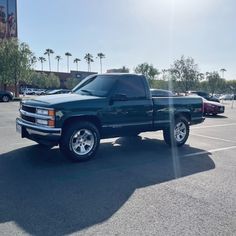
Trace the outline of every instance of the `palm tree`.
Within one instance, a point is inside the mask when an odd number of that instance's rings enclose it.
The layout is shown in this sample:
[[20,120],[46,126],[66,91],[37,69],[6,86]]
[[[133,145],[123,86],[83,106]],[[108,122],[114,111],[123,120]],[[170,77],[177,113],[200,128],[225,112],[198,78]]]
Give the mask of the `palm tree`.
[[59,72],[59,64],[60,60],[62,60],[61,56],[57,55],[55,58],[57,61],[57,72]]
[[72,54],[68,52],[66,52],[65,55],[67,58],[67,71],[69,74],[69,57],[73,55]]
[[34,55],[31,59],[31,64],[34,70],[35,63],[37,62],[37,59]]
[[91,62],[94,62],[93,57],[90,53],[87,53],[84,58],[86,61],[88,65],[88,72],[91,72]]
[[226,69],[223,68],[219,70],[222,72],[222,77],[224,80],[224,72],[226,72]]
[[75,64],[76,62],[76,68],[78,73],[78,64],[81,60],[79,58],[75,58],[74,61]]
[[101,53],[98,53],[97,56],[99,58],[100,62],[100,70],[102,74],[102,59],[106,58],[105,57],[105,54]]
[[43,57],[39,57],[38,59],[41,63],[41,71],[43,71],[43,63],[47,60]]
[[55,52],[51,49],[46,49],[45,53],[43,54],[48,56],[49,67],[49,71],[51,71],[51,64],[50,55],[54,53]]

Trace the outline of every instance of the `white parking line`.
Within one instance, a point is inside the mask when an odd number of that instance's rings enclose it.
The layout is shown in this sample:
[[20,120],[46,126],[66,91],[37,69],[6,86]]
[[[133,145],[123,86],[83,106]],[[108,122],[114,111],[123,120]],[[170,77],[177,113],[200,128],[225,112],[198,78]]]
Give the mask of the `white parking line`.
[[236,149],[236,146],[230,146],[232,147],[228,147],[216,149],[209,150],[207,151],[208,150],[205,151],[197,152],[184,155],[184,157],[190,157],[206,154],[211,154],[217,152],[228,150],[232,149]]
[[227,142],[236,143],[236,141],[232,140],[225,139],[209,136],[197,134],[191,134],[192,136],[196,136],[210,139],[222,141]]
[[235,126],[236,124],[236,123],[229,123],[231,124],[226,124],[212,125],[206,126],[202,125],[202,126],[193,127],[190,129],[198,129],[209,128],[220,127],[231,126]]

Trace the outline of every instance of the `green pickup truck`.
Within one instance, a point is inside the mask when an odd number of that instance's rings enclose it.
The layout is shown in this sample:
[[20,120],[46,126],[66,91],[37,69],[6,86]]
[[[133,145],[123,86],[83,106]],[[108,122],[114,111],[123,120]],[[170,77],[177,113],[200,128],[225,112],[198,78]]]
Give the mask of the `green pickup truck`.
[[17,131],[21,133],[22,138],[26,138],[33,140],[42,145],[53,146],[59,145],[62,152],[69,158],[74,161],[84,161],[94,157],[99,147],[100,139],[124,136],[135,136],[142,132],[163,130],[164,141],[171,146],[182,146],[188,138],[189,134],[189,126],[203,122],[203,100],[199,97],[152,97],[150,91],[149,85],[145,77],[141,75],[131,74],[101,74],[99,75],[92,75],[88,77],[75,87],[70,94],[44,96],[29,100],[23,100],[20,105],[20,116],[16,121],[16,125]]

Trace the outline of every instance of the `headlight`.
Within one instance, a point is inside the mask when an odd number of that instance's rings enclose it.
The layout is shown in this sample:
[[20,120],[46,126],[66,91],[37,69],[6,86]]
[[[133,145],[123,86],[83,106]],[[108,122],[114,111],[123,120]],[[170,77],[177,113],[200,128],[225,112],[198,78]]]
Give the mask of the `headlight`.
[[40,115],[51,116],[55,116],[55,111],[51,109],[45,109],[37,108],[36,111],[36,113]]
[[47,126],[48,124],[48,120],[38,119],[36,119],[36,123],[38,124]]
[[52,127],[55,127],[55,121],[53,120],[48,120],[40,119],[36,119],[36,123],[40,125]]
[[217,106],[210,104],[209,107],[214,108]]

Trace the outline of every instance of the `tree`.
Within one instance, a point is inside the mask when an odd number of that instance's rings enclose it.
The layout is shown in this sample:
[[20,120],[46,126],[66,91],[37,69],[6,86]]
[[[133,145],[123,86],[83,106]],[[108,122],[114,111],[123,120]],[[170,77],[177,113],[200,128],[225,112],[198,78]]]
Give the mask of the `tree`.
[[43,57],[39,57],[38,59],[41,63],[41,69],[43,72],[43,63],[47,60]]
[[49,56],[48,57],[49,67],[49,71],[51,71],[51,64],[50,55],[54,53],[54,51],[53,50],[48,48],[48,50],[47,48],[44,54],[45,55]]
[[151,86],[153,86],[155,78],[157,78],[155,77],[161,73],[151,64],[145,63],[143,63],[139,65],[134,69],[135,73],[141,74],[145,76],[148,80]]
[[48,88],[46,87],[47,79],[47,75],[45,73],[41,73],[33,72],[31,75],[31,83],[34,87],[43,88]]
[[20,43],[18,40],[14,39],[10,39],[6,40],[3,40],[0,44],[0,82],[5,88],[7,84],[8,85],[14,85],[15,89],[15,96],[18,96],[18,89],[19,81],[23,81],[28,82],[30,78],[33,58],[34,56],[30,49],[28,45],[24,43]]
[[121,67],[123,68],[113,69],[111,69],[107,70],[107,73],[129,73],[130,70],[128,70],[130,69],[125,66]]
[[76,62],[76,67],[77,73],[79,69],[78,68],[78,64],[81,60],[79,58],[75,58],[74,61],[75,64]]
[[227,69],[223,68],[219,70],[222,72],[222,77],[224,80],[224,73],[227,71],[225,70]]
[[34,55],[31,59],[31,63],[33,67],[34,67],[37,61],[36,55],[35,57]]
[[46,89],[47,88],[59,88],[60,86],[60,81],[59,77],[54,74],[55,73],[50,73],[47,77]]
[[174,84],[181,87],[177,89],[181,92],[186,92],[189,90],[196,88],[196,87],[198,84],[198,82],[203,78],[200,75],[197,64],[195,64],[194,59],[190,57],[186,58],[183,55],[180,60],[176,60],[169,71],[170,71],[171,79],[173,82],[177,81],[180,83],[176,83]]
[[218,89],[222,79],[220,77],[219,73],[214,71],[215,72],[208,73],[207,76],[208,87],[211,94],[213,95]]
[[84,58],[86,61],[88,65],[88,72],[91,72],[91,63],[94,62],[93,57],[90,53],[87,53]]
[[55,58],[57,61],[57,72],[59,72],[59,66],[60,60],[62,60],[61,56],[57,55]]
[[68,78],[66,81],[66,86],[68,89],[72,89],[81,81],[76,78]]
[[70,52],[66,52],[65,55],[67,58],[67,71],[69,74],[69,57],[73,56],[72,55]]
[[59,88],[60,86],[60,81],[58,77],[55,74],[51,73],[49,74],[33,72],[31,75],[31,83],[34,87],[50,89],[48,88]]
[[102,67],[102,59],[106,58],[105,57],[105,54],[101,53],[98,53],[97,55],[100,61],[100,70],[101,74],[103,70]]
[[229,94],[230,93],[234,93],[232,94],[236,95],[236,80],[229,80],[228,82],[227,80],[227,86]]

